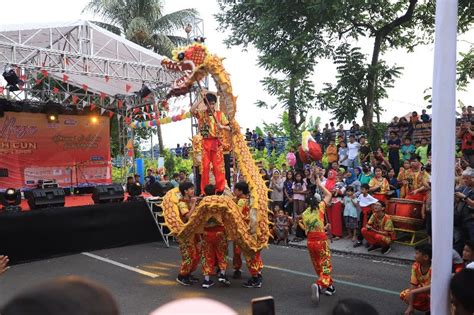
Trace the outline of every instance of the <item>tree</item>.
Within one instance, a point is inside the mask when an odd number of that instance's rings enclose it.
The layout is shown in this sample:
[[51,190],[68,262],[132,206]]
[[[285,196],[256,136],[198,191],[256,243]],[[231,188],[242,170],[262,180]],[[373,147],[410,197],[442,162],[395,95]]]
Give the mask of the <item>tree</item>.
[[331,46],[324,42],[322,32],[316,19],[308,14],[313,3],[302,1],[295,5],[294,1],[269,0],[265,1],[248,1],[238,2],[230,0],[218,0],[221,12],[215,16],[222,30],[230,30],[231,34],[224,42],[228,45],[255,46],[259,52],[258,64],[269,72],[269,76],[262,80],[262,84],[269,94],[275,96],[277,103],[271,105],[261,101],[257,101],[257,106],[274,108],[281,107],[288,111],[288,119],[290,126],[290,141],[295,144],[299,141],[299,129],[305,120],[308,110],[315,107],[315,92],[309,78],[313,71],[317,58],[328,56],[331,50]]
[[[380,58],[388,49],[405,49],[410,53],[417,45],[429,43],[433,40],[435,8],[434,1],[406,0],[402,1],[380,0],[367,1],[360,0],[332,1],[330,7],[327,1],[321,1],[312,8],[320,14],[333,17],[324,24],[324,28],[328,34],[328,40],[333,41],[337,39],[340,43],[335,55],[335,61],[338,66],[337,86],[326,84],[326,88],[318,96],[319,104],[323,107],[331,108],[336,118],[340,121],[350,120],[357,115],[358,110],[362,110],[364,128],[373,145],[376,145],[375,129],[373,127],[373,115],[381,110],[379,101],[387,96],[386,89],[392,87],[395,79],[399,77],[402,68],[388,65]],[[472,0],[459,0],[459,18],[458,25],[460,33],[467,31],[474,20],[473,10],[474,6]],[[369,63],[357,48],[349,48],[347,41],[358,42],[361,36],[373,40],[373,48]],[[351,110],[351,102],[355,108]],[[348,56],[343,55],[348,52]]]
[[[179,45],[183,45],[187,43],[187,39],[183,37],[172,35],[175,30],[184,28],[189,22],[189,19],[197,16],[197,11],[194,9],[186,9],[177,11],[164,15],[163,12],[163,1],[159,0],[91,0],[83,11],[90,11],[104,18],[105,22],[93,22],[100,26],[120,35],[125,35],[127,39],[153,51],[162,55],[171,56],[173,48]],[[162,138],[161,127],[158,125],[156,131],[158,135],[160,152],[163,152],[164,147]]]

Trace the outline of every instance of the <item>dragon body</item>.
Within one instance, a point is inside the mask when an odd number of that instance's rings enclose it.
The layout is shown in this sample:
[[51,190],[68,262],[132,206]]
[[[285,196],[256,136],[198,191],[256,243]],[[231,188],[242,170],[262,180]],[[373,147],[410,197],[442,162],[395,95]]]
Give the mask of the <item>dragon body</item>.
[[173,60],[165,60],[161,63],[169,70],[182,71],[185,75],[175,81],[169,96],[176,96],[186,94],[194,84],[199,82],[210,75],[215,82],[221,110],[227,116],[231,130],[229,137],[231,142],[231,147],[236,158],[241,173],[249,186],[250,192],[250,220],[245,220],[234,199],[228,196],[210,196],[203,198],[187,222],[183,222],[179,214],[178,203],[181,193],[176,189],[172,190],[165,195],[162,206],[165,220],[171,234],[179,238],[189,238],[202,230],[208,220],[212,217],[216,218],[225,226],[228,237],[233,240],[241,247],[243,251],[249,253],[256,252],[267,246],[268,240],[270,235],[268,217],[268,190],[243,136],[240,131],[240,127],[235,118],[237,98],[233,94],[230,78],[223,65],[222,59],[217,56],[209,54],[205,46],[196,43],[174,53]]

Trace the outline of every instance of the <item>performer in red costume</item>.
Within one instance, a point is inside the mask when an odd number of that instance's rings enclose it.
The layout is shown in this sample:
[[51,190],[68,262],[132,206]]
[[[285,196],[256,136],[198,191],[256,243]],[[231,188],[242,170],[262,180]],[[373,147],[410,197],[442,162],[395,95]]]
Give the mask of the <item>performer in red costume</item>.
[[[262,277],[261,272],[263,268],[263,262],[259,251],[252,256],[245,256],[247,266],[252,278],[242,286],[249,288],[260,288],[262,285]],[[249,223],[250,208],[248,195],[249,193],[249,189],[248,185],[244,182],[240,182],[235,184],[234,189],[234,194],[237,199],[237,204],[243,215],[247,223]],[[233,278],[237,279],[241,277],[241,272],[240,270],[242,266],[241,251],[239,247],[234,244],[233,253],[233,261],[234,273]]]
[[[225,273],[227,266],[226,254],[228,245],[224,227],[218,218],[211,217],[204,228],[202,247],[202,268],[204,279],[202,287],[206,289],[214,285],[214,283],[210,278],[210,276],[214,271],[216,264],[219,270],[218,277],[218,282],[227,286],[231,284]],[[215,194],[215,185],[206,185],[204,192],[207,197]]]
[[[179,243],[179,247],[182,257],[182,261],[179,274],[176,280],[179,284],[187,286],[199,280],[190,274],[196,270],[200,260],[201,255],[199,245],[199,238],[196,234],[196,237],[189,239],[178,239]],[[186,222],[194,211],[197,199],[194,196],[194,185],[189,182],[184,182],[179,185],[179,189],[181,196],[178,205],[182,221]]]
[[198,120],[199,131],[202,137],[201,183],[200,184],[201,192],[203,192],[205,187],[209,184],[209,173],[211,163],[215,180],[216,192],[221,194],[224,190],[226,180],[225,176],[224,159],[221,139],[221,129],[225,129],[230,130],[229,123],[224,113],[218,109],[217,102],[217,96],[212,93],[207,93],[202,102],[196,102],[191,108],[191,112]]
[[315,303],[319,303],[319,297],[320,293],[330,296],[335,294],[336,290],[333,285],[331,255],[326,231],[330,226],[329,224],[325,225],[325,216],[327,205],[331,203],[332,193],[326,187],[321,184],[319,177],[316,177],[316,183],[318,187],[324,194],[323,201],[318,201],[314,195],[311,199],[311,206],[303,212],[302,217],[303,224],[307,233],[307,245],[312,263],[318,278],[311,286],[312,292],[311,298]]

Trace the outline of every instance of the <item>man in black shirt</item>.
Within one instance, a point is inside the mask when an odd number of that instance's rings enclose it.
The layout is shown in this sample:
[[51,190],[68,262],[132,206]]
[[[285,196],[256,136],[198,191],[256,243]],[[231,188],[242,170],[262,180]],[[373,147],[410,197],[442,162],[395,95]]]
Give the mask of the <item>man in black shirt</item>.
[[390,134],[390,138],[387,143],[388,144],[389,152],[389,162],[394,170],[396,175],[399,171],[399,158],[400,160],[399,153],[401,143],[400,139],[397,137],[397,133],[395,131],[391,131]]
[[149,189],[156,181],[156,179],[154,175],[153,176],[153,171],[152,169],[148,169],[147,172],[147,176],[145,178],[145,187],[146,191],[149,191]]

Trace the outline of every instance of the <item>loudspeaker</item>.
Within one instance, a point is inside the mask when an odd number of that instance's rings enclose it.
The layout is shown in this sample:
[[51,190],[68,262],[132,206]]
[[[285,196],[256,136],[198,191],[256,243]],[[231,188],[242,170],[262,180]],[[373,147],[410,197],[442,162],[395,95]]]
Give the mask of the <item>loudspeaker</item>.
[[157,197],[157,196],[162,197],[170,190],[174,188],[174,186],[170,183],[169,182],[165,185],[160,184],[162,183],[156,182],[154,183],[148,187],[148,191],[152,196]]
[[110,185],[102,185],[94,187],[92,198],[95,204],[101,203],[116,202],[123,202],[124,198],[124,192],[123,187],[119,184],[114,184]]
[[25,192],[25,196],[28,202],[28,204],[31,210],[35,209],[53,207],[64,207],[65,203],[65,191],[61,188],[46,188],[44,189],[35,189]]

